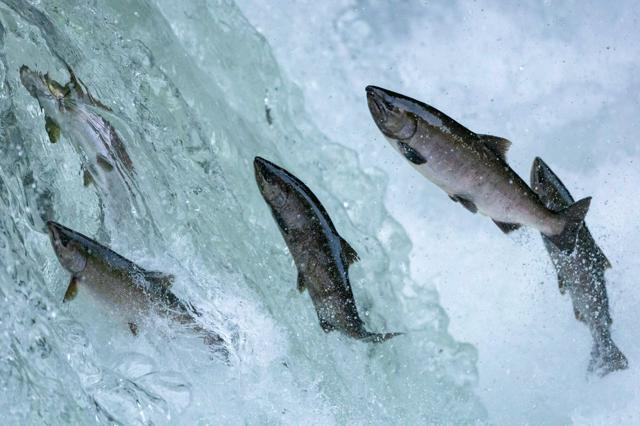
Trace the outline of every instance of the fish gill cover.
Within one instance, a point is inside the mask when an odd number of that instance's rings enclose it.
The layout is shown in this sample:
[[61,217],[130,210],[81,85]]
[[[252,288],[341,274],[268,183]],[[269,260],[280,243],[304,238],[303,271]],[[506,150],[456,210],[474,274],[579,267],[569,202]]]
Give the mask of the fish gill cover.
[[[383,200],[387,179],[383,173],[360,163],[357,153],[344,147],[349,141],[331,141],[306,116],[300,90],[283,78],[268,45],[230,1],[93,2],[1,0],[0,11],[0,403],[3,424],[302,424],[465,423],[483,422],[487,413],[472,391],[477,380],[475,348],[454,340],[447,331],[448,321],[431,281],[412,281],[409,272],[410,239],[385,210]],[[274,161],[301,177],[324,203],[341,235],[359,252],[361,260],[351,268],[351,280],[361,315],[371,329],[407,332],[381,345],[362,344],[336,333],[323,334],[307,294],[297,294],[295,267],[254,182],[252,162],[256,154]],[[202,323],[232,342],[229,366],[215,357],[190,331],[159,318],[149,318],[136,337],[80,290],[73,303],[61,303],[70,278],[57,261],[46,233],[43,216],[95,238],[149,270],[159,270],[177,276],[171,291],[199,309]],[[109,193],[83,184],[83,159],[65,133],[57,144],[51,144],[45,130],[45,118],[37,102],[20,83],[19,69],[23,64],[64,84],[69,80],[65,62],[82,79],[93,96],[113,111],[103,113],[121,135],[134,167],[131,205],[119,199],[115,212]],[[103,217],[117,214],[127,220],[103,221]]]

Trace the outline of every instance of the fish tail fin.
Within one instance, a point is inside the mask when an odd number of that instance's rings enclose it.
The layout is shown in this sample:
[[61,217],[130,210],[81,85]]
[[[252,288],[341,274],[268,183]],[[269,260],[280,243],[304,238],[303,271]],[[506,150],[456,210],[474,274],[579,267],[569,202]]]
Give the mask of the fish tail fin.
[[554,235],[546,235],[553,244],[559,249],[566,252],[572,252],[575,246],[578,233],[582,226],[590,205],[591,197],[587,197],[556,213],[566,221],[564,229],[560,234]]
[[367,342],[377,343],[381,343],[394,337],[405,334],[401,332],[381,333],[376,333],[366,332],[358,338],[361,340]]
[[611,339],[609,338],[602,344],[594,344],[589,365],[589,372],[594,372],[601,376],[604,376],[615,371],[627,369],[629,364],[627,358]]

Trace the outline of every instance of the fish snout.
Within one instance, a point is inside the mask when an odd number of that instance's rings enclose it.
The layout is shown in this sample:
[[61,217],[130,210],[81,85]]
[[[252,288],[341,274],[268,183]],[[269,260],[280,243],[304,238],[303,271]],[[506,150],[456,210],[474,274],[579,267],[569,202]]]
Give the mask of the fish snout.
[[60,232],[58,226],[55,222],[51,221],[47,221],[46,225],[48,232],[49,237],[52,243],[55,243],[60,241]]
[[262,158],[258,156],[254,158],[254,169],[256,177],[263,177],[266,171],[267,165],[267,161]]
[[388,116],[388,109],[385,104],[385,94],[383,89],[373,86],[367,86],[366,89],[367,101],[369,109],[375,121],[379,123],[383,123],[387,120]]
[[19,71],[21,83],[25,88],[32,96],[37,97],[39,93],[42,89],[43,84],[42,79],[38,73],[33,71],[27,65],[21,66]]

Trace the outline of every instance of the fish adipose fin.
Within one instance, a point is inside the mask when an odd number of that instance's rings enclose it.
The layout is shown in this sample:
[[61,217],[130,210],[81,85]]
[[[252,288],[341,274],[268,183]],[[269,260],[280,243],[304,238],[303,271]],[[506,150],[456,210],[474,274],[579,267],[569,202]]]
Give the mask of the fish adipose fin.
[[495,136],[489,135],[479,134],[480,139],[483,144],[500,158],[504,161],[506,161],[506,155],[510,146],[512,142],[507,139]]
[[57,143],[59,140],[61,131],[59,125],[52,119],[48,116],[45,116],[45,129],[51,143]]
[[297,279],[297,288],[300,293],[304,292],[305,288],[306,290],[306,285],[304,277],[302,273],[299,273]]
[[458,202],[464,207],[471,212],[475,214],[478,210],[476,205],[471,201],[461,196],[457,195],[449,195],[449,196],[454,202]]
[[340,238],[341,242],[342,250],[345,256],[347,265],[349,266],[356,262],[360,260],[359,256],[355,250],[351,246],[348,242],[341,237]]
[[519,224],[501,222],[494,220],[493,221],[499,228],[503,233],[508,234],[520,228],[522,226]]
[[409,161],[414,164],[419,165],[426,163],[427,161],[420,153],[411,147],[406,143],[399,141],[397,141],[398,147],[403,156]]
[[64,296],[63,303],[68,302],[72,300],[76,297],[78,290],[78,281],[76,277],[72,277],[70,281],[67,289]]
[[154,287],[161,290],[165,291],[169,289],[172,285],[175,279],[173,275],[157,271],[145,271],[143,274],[144,279],[148,282]]
[[582,226],[590,205],[591,197],[587,197],[558,212],[557,214],[565,219],[566,222],[564,230],[558,235],[547,235],[548,239],[560,250],[569,253],[574,250],[576,243],[577,235]]
[[400,332],[388,333],[377,333],[365,332],[360,338],[360,340],[367,342],[377,343],[381,343],[394,337],[405,334]]

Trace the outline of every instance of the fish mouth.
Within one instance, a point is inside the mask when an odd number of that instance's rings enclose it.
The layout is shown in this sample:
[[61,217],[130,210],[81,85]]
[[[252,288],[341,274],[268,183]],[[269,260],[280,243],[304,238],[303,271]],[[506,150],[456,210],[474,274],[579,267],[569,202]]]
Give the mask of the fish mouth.
[[26,65],[22,65],[19,70],[20,78],[22,84],[32,96],[36,96],[37,91],[36,88],[36,81],[42,78],[38,74],[33,71]]
[[56,223],[52,221],[47,221],[46,225],[48,232],[49,237],[52,242],[55,242],[60,240],[60,236],[59,229]]
[[272,167],[273,169],[273,164],[261,157],[257,156],[254,159],[254,168],[256,179],[261,180],[267,180],[268,177],[273,174]]
[[384,93],[383,89],[373,86],[367,86],[365,90],[366,90],[367,101],[369,109],[372,115],[376,122],[382,124],[386,122],[388,118],[388,110],[385,104],[384,99]]
[[54,245],[61,245],[65,247],[70,243],[72,239],[65,228],[61,225],[53,221],[48,221],[46,225],[47,227],[49,237],[51,241]]
[[287,180],[288,172],[280,167],[260,157],[255,157],[254,162],[255,177],[259,188],[263,196],[268,203],[274,207],[279,208],[283,207],[287,202],[288,196],[286,191],[281,190],[282,182]]

